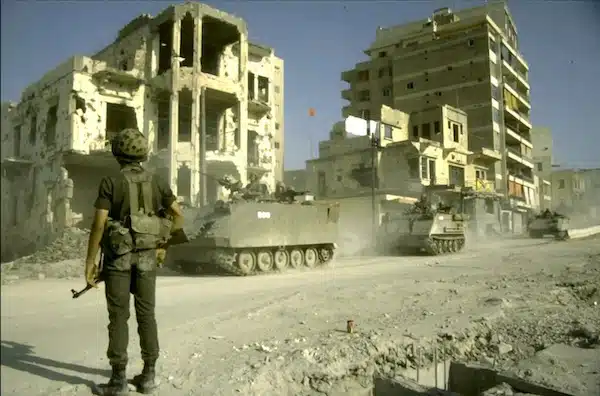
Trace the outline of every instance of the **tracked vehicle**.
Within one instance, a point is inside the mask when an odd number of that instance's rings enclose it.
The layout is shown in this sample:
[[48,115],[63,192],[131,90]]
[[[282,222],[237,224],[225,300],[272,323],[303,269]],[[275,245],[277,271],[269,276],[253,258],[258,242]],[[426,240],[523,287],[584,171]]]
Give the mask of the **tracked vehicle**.
[[569,217],[547,210],[532,218],[528,225],[528,233],[531,238],[542,238],[546,235],[551,235],[558,239],[566,239],[568,235]]
[[435,210],[424,210],[414,207],[405,213],[387,214],[381,227],[379,240],[381,244],[381,249],[389,253],[394,251],[408,253],[423,251],[431,255],[436,255],[459,252],[463,249],[465,242],[466,215],[454,213],[447,207],[441,207]]
[[[238,189],[234,189],[228,201],[218,201],[214,206],[199,212],[192,226],[185,230],[191,242],[177,246],[170,252],[180,271],[190,274],[196,273],[203,268],[210,267],[238,276],[245,276],[301,268],[313,268],[330,262],[333,258],[336,246],[339,211],[337,204],[321,204],[312,200],[310,195],[289,190],[278,198],[263,196],[253,197]],[[228,183],[220,181],[223,186],[234,188]]]

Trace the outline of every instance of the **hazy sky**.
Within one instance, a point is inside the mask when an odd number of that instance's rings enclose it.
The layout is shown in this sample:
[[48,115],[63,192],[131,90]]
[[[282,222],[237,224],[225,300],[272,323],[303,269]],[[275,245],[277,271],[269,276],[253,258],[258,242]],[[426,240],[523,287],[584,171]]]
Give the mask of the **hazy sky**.
[[[285,60],[285,169],[303,168],[311,150],[316,154],[317,141],[325,139],[333,123],[340,120],[343,101],[339,94],[346,84],[340,81],[340,73],[366,58],[362,51],[373,41],[376,26],[389,26],[427,17],[435,9],[446,6],[457,9],[480,5],[482,1],[298,1],[210,1],[206,3],[244,18],[248,23],[250,39],[274,47],[277,54]],[[529,62],[533,124],[551,127],[553,131],[556,163],[580,167],[600,167],[600,82],[600,2],[520,0],[509,2],[520,38],[520,50]],[[1,12],[1,100],[17,100],[25,87],[74,54],[90,55],[115,40],[118,30],[139,14],[148,13],[156,15],[171,2],[149,1],[102,1],[2,0]],[[316,117],[310,118],[307,112],[310,107],[316,108]]]

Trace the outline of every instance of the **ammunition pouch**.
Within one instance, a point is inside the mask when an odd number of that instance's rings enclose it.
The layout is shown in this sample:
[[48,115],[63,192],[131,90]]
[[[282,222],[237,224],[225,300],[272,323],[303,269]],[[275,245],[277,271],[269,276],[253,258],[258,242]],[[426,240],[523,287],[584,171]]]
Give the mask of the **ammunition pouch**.
[[129,229],[123,225],[120,221],[109,219],[102,240],[102,246],[112,258],[124,255],[133,251],[134,247],[134,241]]
[[170,231],[173,223],[168,219],[154,215],[149,215],[141,212],[129,215],[129,226],[135,251],[154,249],[167,243],[170,236]]

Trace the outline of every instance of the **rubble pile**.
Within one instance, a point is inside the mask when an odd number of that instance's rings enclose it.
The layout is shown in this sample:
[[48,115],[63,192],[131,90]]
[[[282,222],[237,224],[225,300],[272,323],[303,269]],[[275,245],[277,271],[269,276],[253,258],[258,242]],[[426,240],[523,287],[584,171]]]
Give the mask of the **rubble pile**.
[[[271,389],[278,394],[327,395],[361,394],[373,387],[373,374],[391,378],[401,376],[415,380],[417,367],[423,372],[434,367],[434,360],[440,365],[452,361],[476,363],[512,373],[517,376],[539,384],[575,394],[587,395],[590,379],[584,377],[594,375],[593,381],[600,383],[600,368],[587,367],[582,363],[560,364],[557,349],[567,349],[571,355],[582,356],[589,352],[588,361],[600,361],[600,307],[598,297],[598,286],[600,282],[600,265],[597,257],[590,257],[588,265],[577,270],[569,269],[559,276],[541,273],[536,279],[524,278],[519,288],[522,292],[519,304],[504,304],[498,317],[473,319],[468,328],[455,331],[440,331],[435,337],[392,336],[381,331],[347,334],[335,331],[310,337],[301,343],[287,342],[277,348],[272,347],[263,361],[254,361],[252,381],[248,388],[243,390],[245,394],[259,394],[259,390]],[[499,388],[486,395],[518,395],[518,392]],[[531,286],[539,282],[540,287]]]
[[47,277],[58,278],[80,277],[83,272],[83,263],[87,249],[89,230],[76,228],[68,228],[63,234],[48,245],[31,255],[20,258],[12,262],[2,264],[2,284],[20,279],[26,279],[33,278],[42,279]]

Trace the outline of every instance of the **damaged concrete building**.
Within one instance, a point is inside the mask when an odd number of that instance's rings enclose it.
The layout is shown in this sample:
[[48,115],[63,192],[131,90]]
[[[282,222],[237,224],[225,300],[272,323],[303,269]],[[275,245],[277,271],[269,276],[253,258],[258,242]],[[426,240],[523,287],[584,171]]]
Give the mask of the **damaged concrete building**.
[[246,182],[250,174],[256,174],[270,187],[283,178],[284,119],[283,114],[283,61],[275,55],[273,49],[249,42],[246,24],[242,19],[199,3],[187,3],[168,7],[156,17],[140,15],[120,30],[114,42],[93,56],[74,56],[25,89],[18,104],[6,103],[2,104],[2,257],[24,252],[45,243],[66,227],[81,224],[88,226],[100,176],[118,172],[118,166],[110,154],[110,138],[125,127],[137,127],[149,138],[151,154],[148,166],[168,179],[174,192],[182,202],[196,206],[216,201],[224,193],[214,178],[227,174]]

